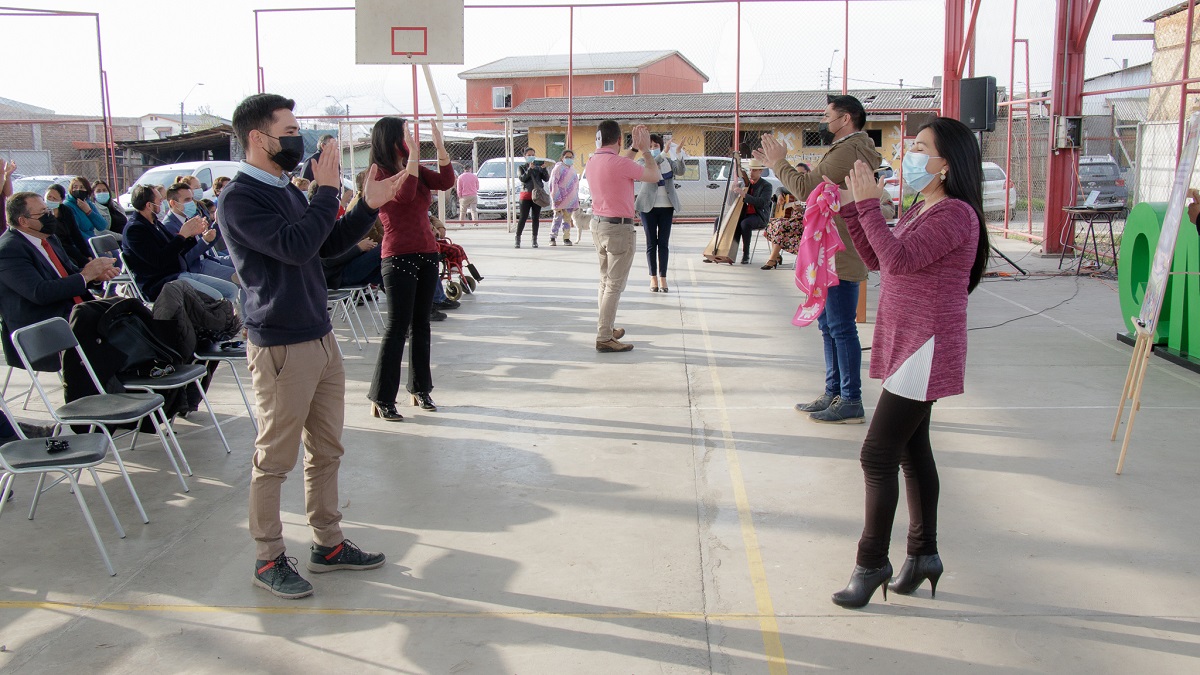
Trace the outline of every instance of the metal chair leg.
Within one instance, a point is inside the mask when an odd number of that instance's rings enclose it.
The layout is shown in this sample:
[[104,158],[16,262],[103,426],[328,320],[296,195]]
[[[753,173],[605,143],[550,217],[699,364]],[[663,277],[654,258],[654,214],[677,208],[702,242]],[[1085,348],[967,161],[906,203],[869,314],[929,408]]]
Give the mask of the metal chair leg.
[[149,519],[145,512],[139,497],[132,483],[131,479],[120,455],[120,453],[111,434],[105,426],[93,425],[92,430],[98,429],[105,435],[108,440],[113,457],[118,466],[143,523],[150,523]]
[[[188,476],[193,474],[166,416],[164,411],[160,410],[151,415],[160,442],[178,476],[185,493],[190,491],[184,476],[185,470]],[[177,452],[180,462],[175,459]],[[180,464],[185,468],[181,471]]]
[[2,515],[5,504],[7,500],[10,487],[15,478],[15,474],[4,472],[0,477],[0,515]]
[[126,538],[126,534],[115,512],[104,488],[96,472],[94,467],[88,467],[89,472],[99,493],[120,538]]
[[[226,450],[227,454],[231,454],[231,449],[224,434],[222,429],[204,389],[199,382],[194,383],[199,390],[202,398],[212,420],[215,428],[219,435]],[[189,476],[191,472],[189,468]]]
[[39,502],[40,496],[43,492],[46,474],[44,472],[39,474],[37,485],[34,494],[28,515],[28,520],[34,520],[36,509]]
[[74,490],[76,498],[88,527],[99,550],[105,566],[110,576],[115,576],[115,572],[99,534],[89,509],[73,474],[69,471],[64,471]]

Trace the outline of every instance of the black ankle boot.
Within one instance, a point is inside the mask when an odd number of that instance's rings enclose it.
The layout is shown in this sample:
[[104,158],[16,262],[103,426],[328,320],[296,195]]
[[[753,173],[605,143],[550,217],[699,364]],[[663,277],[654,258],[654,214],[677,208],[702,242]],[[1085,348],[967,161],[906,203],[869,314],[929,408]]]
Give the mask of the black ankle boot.
[[868,604],[876,589],[882,586],[884,601],[887,599],[887,583],[892,575],[892,567],[889,562],[883,568],[869,569],[856,565],[846,588],[833,594],[831,598],[834,603],[842,607],[859,608]]
[[938,554],[917,556],[908,556],[899,574],[887,587],[893,592],[905,595],[915,592],[927,578],[931,584],[931,598],[936,596],[936,586],[944,570],[942,562]]

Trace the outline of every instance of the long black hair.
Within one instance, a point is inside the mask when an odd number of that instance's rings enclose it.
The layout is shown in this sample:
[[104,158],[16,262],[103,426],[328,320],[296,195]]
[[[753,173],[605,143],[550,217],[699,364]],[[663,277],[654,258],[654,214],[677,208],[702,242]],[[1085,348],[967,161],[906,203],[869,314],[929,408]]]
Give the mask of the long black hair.
[[982,207],[982,162],[980,148],[975,134],[964,124],[958,120],[946,117],[936,117],[930,122],[922,126],[921,130],[930,129],[935,137],[935,144],[939,154],[948,164],[947,172],[943,185],[946,196],[966,202],[975,212],[979,227],[977,249],[969,280],[967,291],[972,292],[979,283],[989,257],[990,245]]
[[371,144],[369,156],[369,164],[374,164],[390,175],[395,175],[401,172],[408,160],[409,152],[404,139],[404,128],[407,121],[399,117],[390,116],[381,118],[374,126],[371,133]]

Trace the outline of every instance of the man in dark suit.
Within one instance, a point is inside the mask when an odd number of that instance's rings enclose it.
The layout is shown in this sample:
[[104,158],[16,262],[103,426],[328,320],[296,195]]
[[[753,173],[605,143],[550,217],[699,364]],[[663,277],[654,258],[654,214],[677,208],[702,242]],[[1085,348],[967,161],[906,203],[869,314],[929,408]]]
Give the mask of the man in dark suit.
[[[57,238],[42,231],[47,209],[43,198],[36,193],[20,192],[10,197],[6,205],[7,230],[0,236],[0,319],[2,323],[4,353],[8,364],[21,364],[20,358],[11,342],[12,331],[56,316],[66,318],[75,304],[92,299],[86,285],[94,281],[106,281],[116,276],[119,270],[114,267],[112,258],[96,258],[80,269],[71,262]],[[57,364],[40,364],[51,370],[57,370]]]

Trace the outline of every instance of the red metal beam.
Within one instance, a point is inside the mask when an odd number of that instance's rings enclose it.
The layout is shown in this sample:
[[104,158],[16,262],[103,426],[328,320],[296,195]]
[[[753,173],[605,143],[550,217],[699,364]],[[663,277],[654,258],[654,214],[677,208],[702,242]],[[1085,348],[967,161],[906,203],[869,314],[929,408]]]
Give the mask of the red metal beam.
[[958,118],[960,113],[960,90],[961,72],[958,61],[966,43],[965,34],[965,18],[966,0],[946,0],[945,10],[944,57],[942,81],[942,116]]
[[1075,48],[1081,51],[1085,51],[1086,42],[1100,5],[1100,0],[1090,0],[1085,11],[1084,21],[1078,33],[1075,37]]
[[961,77],[965,71],[968,56],[973,53],[975,31],[978,14],[982,0],[974,0],[971,9],[971,17],[966,29],[965,39],[959,52],[959,57],[957,69],[957,74]]
[[[1077,116],[1082,114],[1085,56],[1084,48],[1076,43],[1076,36],[1087,37],[1085,30],[1088,7],[1078,0],[1057,0],[1055,29],[1054,33],[1055,55],[1052,84],[1053,100],[1051,105],[1054,119],[1064,116]],[[1079,149],[1055,149],[1051,148],[1048,154],[1047,188],[1045,214],[1043,250],[1047,253],[1060,253],[1063,247],[1068,221],[1063,209],[1075,202],[1077,187],[1076,171]]]

